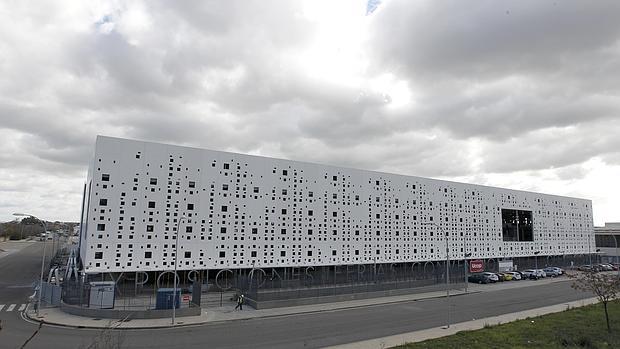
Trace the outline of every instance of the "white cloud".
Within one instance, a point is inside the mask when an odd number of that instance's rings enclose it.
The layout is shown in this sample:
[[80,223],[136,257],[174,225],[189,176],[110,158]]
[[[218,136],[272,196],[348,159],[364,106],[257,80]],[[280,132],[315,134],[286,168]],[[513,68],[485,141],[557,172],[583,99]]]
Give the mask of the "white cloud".
[[620,26],[617,2],[600,1],[593,4],[576,1],[479,1],[475,3],[395,0],[382,2],[378,10],[366,17],[366,1],[235,1],[194,3],[154,1],[101,1],[91,2],[22,2],[0,5],[0,174],[0,219],[11,219],[12,211],[33,211],[48,219],[78,220],[82,186],[96,134],[126,137],[455,180],[594,199],[596,223],[620,219],[614,184],[620,162],[620,86],[616,80],[620,70]]

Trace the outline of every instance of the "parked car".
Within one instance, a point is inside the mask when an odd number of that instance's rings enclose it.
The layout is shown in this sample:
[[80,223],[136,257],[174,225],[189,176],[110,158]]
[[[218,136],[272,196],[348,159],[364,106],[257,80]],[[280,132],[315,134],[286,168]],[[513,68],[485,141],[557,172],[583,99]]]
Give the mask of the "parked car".
[[538,273],[537,273],[535,269],[526,269],[528,270],[521,271],[522,275],[527,279],[536,280],[540,278]]
[[475,274],[470,274],[468,277],[468,281],[473,283],[484,284],[495,282],[496,281],[491,280],[488,275],[486,275],[483,273],[473,273]]
[[612,264],[602,263],[597,265],[600,267],[601,271],[612,271],[614,270]]
[[552,277],[556,277],[561,275],[560,271],[558,270],[559,268],[552,267],[548,267],[543,269],[547,276]]
[[506,281],[512,281],[513,279],[513,275],[511,273],[507,272],[502,272],[504,273],[500,273],[500,276],[501,274],[505,282]]
[[498,277],[498,281],[501,282],[502,282],[506,281],[505,276],[501,273],[492,273],[494,274]]
[[595,271],[592,265],[582,265],[577,268],[580,271],[587,271],[585,272],[591,271]]
[[492,279],[492,282],[498,282],[499,280],[499,278],[497,274],[490,272],[483,272],[483,274],[488,276],[491,281]]
[[546,272],[542,269],[535,269],[535,271],[536,271],[539,278],[543,278],[547,277],[547,276]]
[[556,267],[548,267],[544,269],[543,269],[547,275],[553,277],[560,276],[564,274],[564,270],[562,268]]
[[521,273],[514,271],[510,272],[507,272],[505,273],[511,275],[511,280],[516,281],[521,280],[522,278]]

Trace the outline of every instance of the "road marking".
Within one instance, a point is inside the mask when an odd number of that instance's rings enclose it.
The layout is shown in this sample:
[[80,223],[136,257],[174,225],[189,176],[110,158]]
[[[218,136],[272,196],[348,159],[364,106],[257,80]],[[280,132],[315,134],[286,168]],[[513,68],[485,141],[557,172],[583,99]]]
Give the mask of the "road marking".
[[5,304],[0,304],[0,311],[2,311],[3,307],[4,309]]
[[19,312],[20,310],[20,312],[25,310],[26,306],[26,304],[21,304],[21,305],[18,310]]
[[16,304],[11,304],[7,309],[6,311],[9,312],[13,311],[16,306]]

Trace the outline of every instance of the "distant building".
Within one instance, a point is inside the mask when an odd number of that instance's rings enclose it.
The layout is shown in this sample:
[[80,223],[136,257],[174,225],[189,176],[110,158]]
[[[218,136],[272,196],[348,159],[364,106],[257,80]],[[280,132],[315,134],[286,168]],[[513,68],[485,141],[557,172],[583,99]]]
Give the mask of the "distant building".
[[596,246],[602,262],[619,262],[619,252],[618,247],[620,247],[620,222],[610,222],[601,227],[594,227]]

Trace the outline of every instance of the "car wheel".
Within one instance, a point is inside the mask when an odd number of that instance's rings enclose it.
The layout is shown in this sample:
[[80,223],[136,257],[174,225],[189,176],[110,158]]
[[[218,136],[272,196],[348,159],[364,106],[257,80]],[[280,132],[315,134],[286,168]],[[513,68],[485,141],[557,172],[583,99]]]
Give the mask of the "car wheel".
[[479,279],[478,284],[482,284],[483,282],[484,281],[480,280]]

